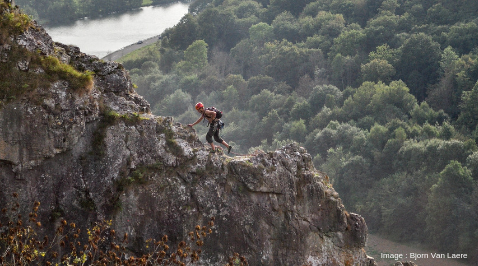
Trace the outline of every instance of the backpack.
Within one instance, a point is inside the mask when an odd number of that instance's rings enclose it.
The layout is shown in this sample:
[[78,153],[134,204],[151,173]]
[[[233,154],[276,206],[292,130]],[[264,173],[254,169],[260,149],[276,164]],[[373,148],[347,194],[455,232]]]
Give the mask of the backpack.
[[216,119],[220,119],[222,116],[222,111],[221,111],[214,107],[209,107],[204,110],[207,110],[216,112]]

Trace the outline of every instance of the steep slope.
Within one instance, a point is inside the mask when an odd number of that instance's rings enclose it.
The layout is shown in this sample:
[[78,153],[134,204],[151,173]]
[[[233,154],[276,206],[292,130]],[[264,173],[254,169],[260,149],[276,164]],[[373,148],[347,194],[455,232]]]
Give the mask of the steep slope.
[[[53,42],[44,30],[33,22],[25,21],[23,29],[3,31],[0,47],[1,60],[3,75],[18,79],[9,83],[4,80],[1,86],[3,96],[0,118],[0,205],[4,205],[14,200],[9,196],[16,191],[26,218],[32,203],[36,200],[41,202],[40,219],[47,233],[52,233],[60,218],[76,222],[84,233],[92,222],[109,219],[118,233],[128,233],[131,240],[129,245],[130,251],[140,255],[148,238],[159,238],[166,233],[176,245],[197,224],[204,224],[211,216],[216,218],[215,232],[205,244],[199,265],[224,265],[227,256],[235,252],[245,255],[251,265],[374,265],[373,259],[368,257],[363,249],[367,236],[367,229],[364,219],[357,214],[347,213],[338,196],[324,174],[314,169],[311,157],[303,148],[291,145],[274,152],[242,157],[228,157],[221,154],[210,154],[192,129],[175,122],[170,118],[151,116],[148,103],[135,92],[128,74],[121,65],[114,62],[106,62],[80,52],[79,48]],[[2,3],[3,18],[10,14],[19,15],[9,5]],[[24,91],[8,91],[11,87],[24,82]]]

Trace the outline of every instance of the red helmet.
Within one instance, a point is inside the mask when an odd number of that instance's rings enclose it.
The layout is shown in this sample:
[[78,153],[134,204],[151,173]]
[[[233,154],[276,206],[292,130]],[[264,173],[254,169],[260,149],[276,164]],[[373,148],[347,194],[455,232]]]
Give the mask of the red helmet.
[[196,110],[200,110],[199,109],[204,107],[204,105],[200,102],[198,102],[195,106]]

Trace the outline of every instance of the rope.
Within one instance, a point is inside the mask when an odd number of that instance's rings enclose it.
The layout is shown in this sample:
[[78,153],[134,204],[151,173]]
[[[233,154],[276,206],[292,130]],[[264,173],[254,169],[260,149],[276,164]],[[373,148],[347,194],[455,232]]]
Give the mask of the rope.
[[233,152],[230,152],[230,154],[233,154],[239,156],[251,156],[248,154],[241,154]]
[[[257,154],[242,154],[230,151],[232,152],[229,153],[237,156],[245,156],[247,157],[254,156]],[[226,152],[223,151],[223,154],[227,155]]]
[[216,154],[219,149],[223,155],[230,155],[231,154],[237,156],[253,156],[253,154],[242,154],[234,152],[232,152],[232,151],[228,154],[227,151],[226,151],[219,147],[216,147],[216,152],[215,152]]

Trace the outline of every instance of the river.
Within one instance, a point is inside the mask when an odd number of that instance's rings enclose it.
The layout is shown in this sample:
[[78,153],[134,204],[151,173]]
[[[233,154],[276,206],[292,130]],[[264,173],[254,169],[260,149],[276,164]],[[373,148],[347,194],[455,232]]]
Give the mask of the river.
[[90,19],[86,18],[77,21],[73,24],[65,26],[45,26],[46,31],[52,37],[54,41],[70,45],[71,44],[79,47],[82,52],[102,58],[108,54],[132,44],[161,34],[166,29],[172,27],[177,24],[180,20],[188,11],[189,3],[177,2],[172,4],[160,6],[149,6],[123,13],[113,14],[99,18]]

